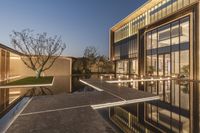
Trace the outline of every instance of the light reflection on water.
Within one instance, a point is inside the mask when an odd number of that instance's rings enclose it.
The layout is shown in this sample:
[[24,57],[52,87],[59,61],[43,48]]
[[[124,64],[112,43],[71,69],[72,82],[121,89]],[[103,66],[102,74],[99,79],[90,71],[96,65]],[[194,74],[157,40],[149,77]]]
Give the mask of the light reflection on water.
[[[132,113],[130,114],[137,119],[142,119],[143,123],[136,121],[131,121],[131,124],[135,123],[139,123],[146,126],[149,125],[154,128],[156,127],[159,131],[164,132],[191,132],[191,123],[199,123],[199,119],[193,119],[192,112],[196,107],[193,104],[193,97],[199,105],[198,98],[195,98],[193,94],[195,93],[199,93],[198,88],[199,90],[199,83],[196,81],[193,82],[188,80],[167,80],[165,81],[152,81],[144,82],[142,85],[141,82],[135,82],[135,81],[127,83],[115,84],[119,86],[117,87],[124,86],[129,87],[140,90],[148,92],[160,96],[160,101],[155,101],[135,104],[123,106],[119,108],[117,107],[111,108],[111,115],[114,119],[119,118],[121,119],[117,119],[123,123],[126,122],[130,125],[129,117],[130,117],[128,113]],[[136,84],[136,88],[132,86]],[[145,114],[142,117],[141,114]],[[130,126],[129,128],[135,128]]]

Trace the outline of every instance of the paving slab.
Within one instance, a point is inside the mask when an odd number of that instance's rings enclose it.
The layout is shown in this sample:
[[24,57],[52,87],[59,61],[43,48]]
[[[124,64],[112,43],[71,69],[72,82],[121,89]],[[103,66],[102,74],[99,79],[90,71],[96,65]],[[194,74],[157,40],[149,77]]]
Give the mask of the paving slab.
[[66,110],[55,111],[42,113],[27,115],[20,115],[12,125],[7,131],[7,133],[114,133],[114,131],[108,123],[94,110],[90,107],[86,107],[82,108],[78,108],[74,109]]
[[108,83],[104,80],[94,79],[81,79],[83,80],[79,80],[81,81],[88,84],[88,85],[95,86],[95,87],[100,89],[112,95],[117,96],[122,99],[125,100],[133,100],[145,98],[157,97],[158,100],[159,98],[158,96],[151,93],[137,90],[129,87],[119,86],[116,84]]
[[125,87],[119,87],[116,85],[107,83],[104,81],[92,80],[85,80],[83,81],[99,88],[103,89],[103,91],[98,91],[84,92],[73,94],[66,94],[66,93],[54,95],[42,96],[33,97],[27,106],[17,118],[7,131],[7,133],[51,133],[64,133],[62,132],[69,133],[112,133],[116,131],[99,115],[95,109],[96,108],[116,106],[117,105],[112,103],[117,103],[118,105],[131,104],[127,101],[132,101],[136,100],[143,98],[149,98],[153,97],[157,98],[156,95],[146,92],[135,90],[131,88]]
[[111,102],[115,102],[120,101],[120,99],[109,94],[105,92],[91,91],[93,92],[85,92],[74,94],[65,94],[53,95],[43,96],[33,97],[31,101],[21,114],[41,111],[58,109],[73,107],[84,106],[90,106],[90,105],[106,103]]

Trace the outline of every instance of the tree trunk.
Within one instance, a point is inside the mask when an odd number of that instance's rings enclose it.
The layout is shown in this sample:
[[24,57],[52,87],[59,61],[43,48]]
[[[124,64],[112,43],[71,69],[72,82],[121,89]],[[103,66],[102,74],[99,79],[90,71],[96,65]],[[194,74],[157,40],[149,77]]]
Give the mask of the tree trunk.
[[42,70],[40,69],[36,71],[36,79],[40,78],[41,76]]

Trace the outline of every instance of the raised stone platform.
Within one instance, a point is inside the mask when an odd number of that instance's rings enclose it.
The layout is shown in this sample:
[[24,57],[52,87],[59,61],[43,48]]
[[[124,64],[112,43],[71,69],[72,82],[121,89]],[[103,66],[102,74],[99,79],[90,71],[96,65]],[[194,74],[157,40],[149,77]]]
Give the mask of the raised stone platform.
[[103,103],[98,105],[92,105],[93,108],[96,109],[107,107],[118,106],[127,104],[131,104],[135,103],[151,101],[155,100],[159,100],[159,96],[152,94],[148,92],[141,91],[131,88],[127,87],[119,86],[115,84],[107,83],[107,82],[103,80],[93,79],[83,79],[79,81],[81,82],[91,87],[92,87],[98,91],[105,92],[119,99],[117,100],[119,101],[115,102],[104,104]]
[[7,133],[46,133],[74,133],[114,133],[115,131],[90,105],[101,103],[114,102],[118,100],[118,99],[104,92],[93,91],[93,92],[80,93],[76,94],[63,94],[47,96],[43,96],[33,97],[27,106],[17,118],[7,131]]
[[97,109],[128,104],[155,100],[159,99],[159,97],[150,93],[145,92],[136,90],[126,87],[119,87],[116,85],[107,83],[104,81],[95,80],[89,79],[91,80],[80,80],[85,84],[86,84],[100,91],[83,92],[74,94],[62,94],[45,96],[41,96],[33,97],[29,103],[19,115],[9,128],[8,127],[7,133],[33,133],[31,132],[38,133],[50,133],[48,132],[55,133],[65,132],[74,133],[114,133],[115,131],[98,113],[95,109]]

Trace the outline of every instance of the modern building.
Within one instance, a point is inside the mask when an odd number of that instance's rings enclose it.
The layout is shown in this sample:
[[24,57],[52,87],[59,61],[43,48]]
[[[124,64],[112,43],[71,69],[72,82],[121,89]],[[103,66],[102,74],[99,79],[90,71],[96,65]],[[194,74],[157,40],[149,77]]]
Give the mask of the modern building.
[[[115,62],[115,67],[116,75],[125,75],[130,77],[161,78],[168,77],[189,79],[195,81],[200,81],[200,60],[199,62],[200,54],[200,44],[199,46],[200,38],[199,34],[200,28],[200,0],[148,0],[146,3],[115,25],[110,30],[110,34],[109,55],[111,60]],[[110,114],[111,118],[124,132],[133,131],[132,126],[129,125],[135,121],[139,121],[143,125],[149,126],[152,129],[161,132],[199,132],[199,85],[190,82],[184,83],[178,83],[175,81],[158,81],[158,82],[142,84],[138,82],[138,89],[156,94],[160,96],[161,100],[158,102],[141,103],[136,106],[137,110],[135,114],[125,107],[123,108],[116,107],[111,109]],[[132,120],[128,119],[122,119],[118,121],[112,116],[118,116],[120,113],[122,117],[128,115],[136,119]]]

